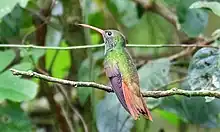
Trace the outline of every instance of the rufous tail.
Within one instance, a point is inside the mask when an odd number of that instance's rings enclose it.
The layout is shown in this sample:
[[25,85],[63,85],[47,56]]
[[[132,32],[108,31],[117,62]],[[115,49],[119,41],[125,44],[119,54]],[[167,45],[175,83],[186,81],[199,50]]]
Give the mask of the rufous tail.
[[122,86],[123,90],[124,98],[125,96],[125,101],[127,105],[129,111],[132,116],[135,120],[138,119],[138,118],[140,114],[144,115],[144,117],[152,121],[153,121],[150,112],[147,107],[142,97],[142,95],[138,96],[132,92],[124,82],[123,82]]

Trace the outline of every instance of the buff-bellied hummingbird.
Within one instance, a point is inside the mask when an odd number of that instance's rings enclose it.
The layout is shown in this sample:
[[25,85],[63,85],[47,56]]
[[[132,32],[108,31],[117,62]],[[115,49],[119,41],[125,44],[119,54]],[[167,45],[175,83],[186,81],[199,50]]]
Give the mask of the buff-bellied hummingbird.
[[109,79],[111,83],[113,91],[114,91],[122,105],[128,113],[132,115],[132,117],[136,120],[141,114],[148,119],[152,121],[152,117],[145,103],[141,93],[140,90],[139,79],[136,67],[127,49],[126,48],[126,39],[124,35],[118,31],[116,30],[103,30],[89,25],[83,24],[77,24],[84,27],[90,28],[101,33],[102,36],[104,40],[105,48],[105,52],[104,67],[106,75]]

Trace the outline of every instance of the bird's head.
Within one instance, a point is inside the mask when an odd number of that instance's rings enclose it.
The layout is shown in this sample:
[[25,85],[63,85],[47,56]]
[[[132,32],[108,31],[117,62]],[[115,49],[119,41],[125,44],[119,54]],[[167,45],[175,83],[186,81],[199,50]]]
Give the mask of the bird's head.
[[78,24],[78,25],[92,29],[100,33],[101,33],[102,36],[104,41],[105,47],[105,54],[106,54],[111,51],[118,49],[120,49],[124,48],[126,43],[126,39],[124,35],[118,31],[116,30],[103,30],[89,25],[83,24]]

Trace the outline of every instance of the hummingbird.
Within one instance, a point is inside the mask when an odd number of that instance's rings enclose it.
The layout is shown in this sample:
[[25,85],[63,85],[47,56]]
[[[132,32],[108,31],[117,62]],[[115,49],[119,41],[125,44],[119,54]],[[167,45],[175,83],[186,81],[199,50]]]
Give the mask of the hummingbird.
[[78,25],[92,29],[98,32],[102,35],[104,41],[105,49],[104,56],[105,54],[104,63],[104,68],[106,75],[109,79],[110,82],[112,86],[112,88],[118,99],[127,112],[136,120],[137,119],[142,115],[146,118],[152,121],[152,117],[147,107],[140,91],[139,79],[136,67],[133,61],[131,56],[126,48],[126,44],[127,42],[125,36],[120,32],[116,30],[103,30],[96,27],[85,24],[78,24]]

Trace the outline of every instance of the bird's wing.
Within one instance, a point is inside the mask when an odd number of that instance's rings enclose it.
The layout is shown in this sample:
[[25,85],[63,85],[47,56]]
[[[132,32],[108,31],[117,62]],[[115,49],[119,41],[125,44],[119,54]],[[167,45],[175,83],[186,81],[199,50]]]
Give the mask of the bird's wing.
[[114,64],[110,63],[106,61],[104,64],[105,72],[107,76],[110,80],[113,90],[117,96],[123,107],[130,113],[130,112],[127,107],[125,100],[123,91],[122,86],[122,77],[120,72],[119,69],[118,65],[116,63]]
[[133,80],[123,80],[122,75],[118,66],[117,63],[111,63],[105,62],[104,65],[106,74],[109,78],[112,85],[112,87],[119,100],[125,109],[132,115],[134,119],[136,119],[138,118],[140,114],[142,114],[148,119],[152,120],[152,117],[148,109],[147,108],[145,103],[140,92],[139,85]]

